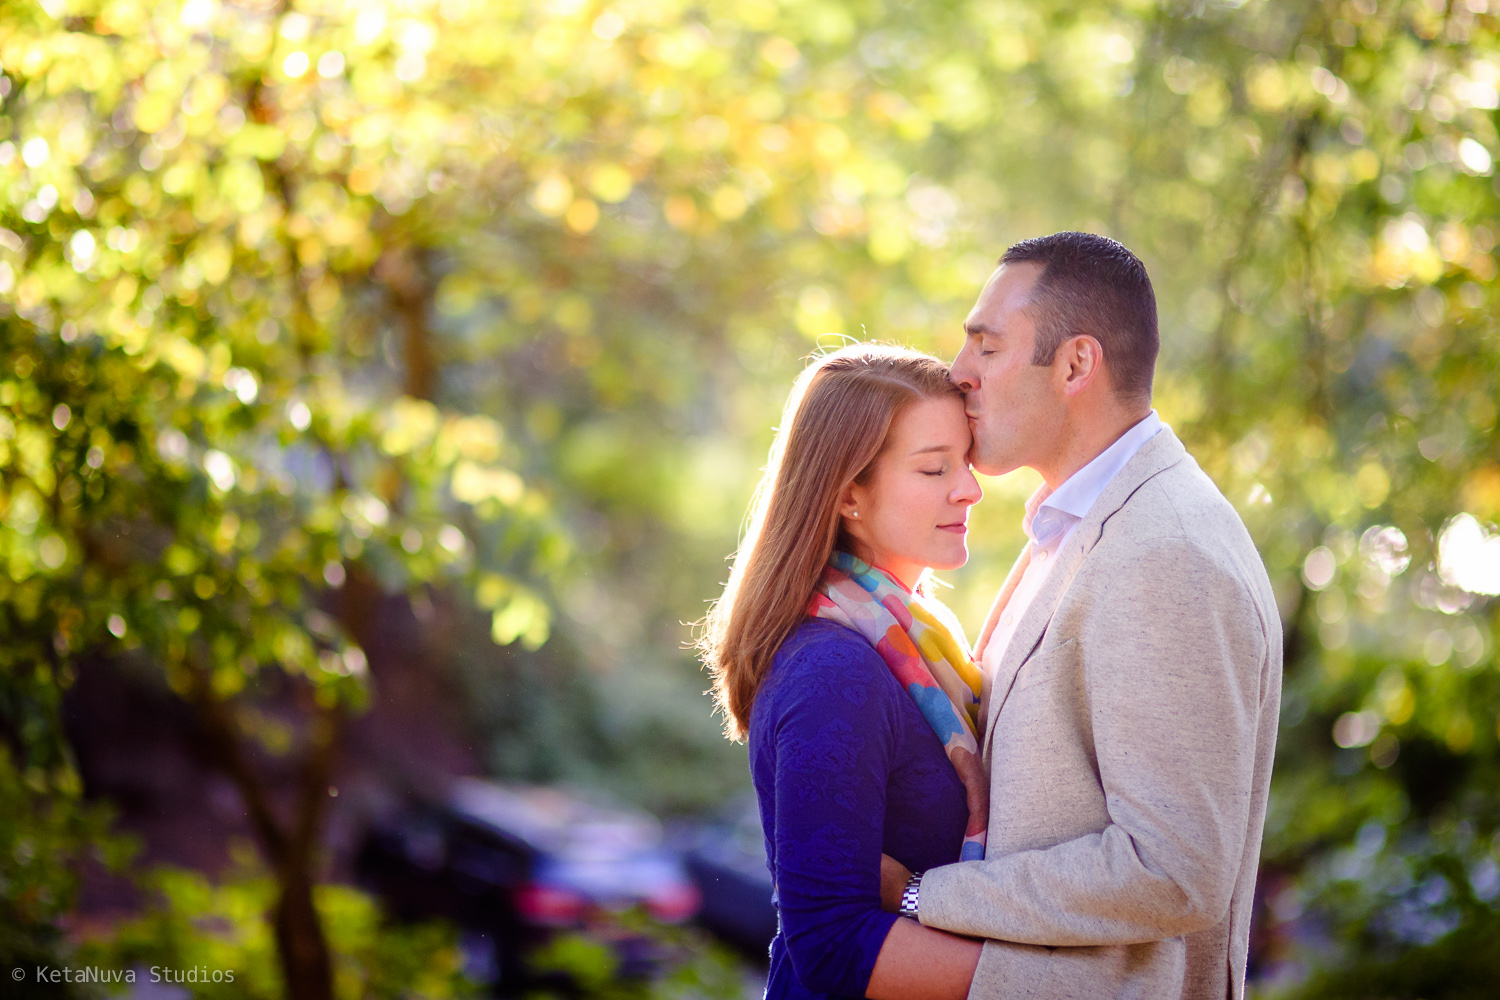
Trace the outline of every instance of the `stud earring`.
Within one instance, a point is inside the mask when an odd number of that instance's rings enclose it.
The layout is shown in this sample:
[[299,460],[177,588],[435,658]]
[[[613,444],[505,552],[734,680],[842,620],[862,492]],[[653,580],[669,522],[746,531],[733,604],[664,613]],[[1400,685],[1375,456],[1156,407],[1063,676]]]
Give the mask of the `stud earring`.
[[857,519],[859,516],[859,512],[856,510],[851,511],[851,517]]

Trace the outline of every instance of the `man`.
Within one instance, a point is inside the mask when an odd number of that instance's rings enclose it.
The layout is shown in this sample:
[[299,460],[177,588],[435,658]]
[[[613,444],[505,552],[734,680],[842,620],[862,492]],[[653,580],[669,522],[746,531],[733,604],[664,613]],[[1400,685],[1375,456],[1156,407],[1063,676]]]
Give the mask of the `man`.
[[1106,997],[1240,999],[1243,993],[1252,898],[1267,802],[1281,683],[1281,625],[1264,567],[1238,515],[1150,407],[1158,338],[1155,299],[1145,268],[1127,248],[1103,237],[1069,232],[1025,241],[1008,249],[965,323],[967,337],[951,376],[966,391],[976,469],[993,476],[1030,466],[1045,480],[1026,506],[1027,545],[996,601],[976,650],[985,676],[983,758],[992,778],[986,858],[886,880],[886,903],[936,928],[987,938],[969,996],[1001,999]]

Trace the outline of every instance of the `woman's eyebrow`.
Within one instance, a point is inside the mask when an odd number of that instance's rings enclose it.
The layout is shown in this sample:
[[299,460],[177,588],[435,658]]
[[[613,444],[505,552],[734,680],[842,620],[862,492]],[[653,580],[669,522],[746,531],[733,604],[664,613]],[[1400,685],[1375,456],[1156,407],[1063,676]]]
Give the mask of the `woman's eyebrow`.
[[953,446],[946,444],[936,444],[913,450],[910,454],[915,455],[936,452],[942,452],[953,451]]

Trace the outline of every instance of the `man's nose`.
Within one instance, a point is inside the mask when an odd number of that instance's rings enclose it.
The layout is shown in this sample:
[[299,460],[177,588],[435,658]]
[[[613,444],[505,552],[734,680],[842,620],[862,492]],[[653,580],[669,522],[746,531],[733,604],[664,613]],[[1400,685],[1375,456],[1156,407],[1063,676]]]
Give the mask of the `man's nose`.
[[956,357],[950,369],[950,380],[959,388],[966,393],[972,391],[978,387],[978,379],[971,371],[969,363],[970,352],[967,344]]

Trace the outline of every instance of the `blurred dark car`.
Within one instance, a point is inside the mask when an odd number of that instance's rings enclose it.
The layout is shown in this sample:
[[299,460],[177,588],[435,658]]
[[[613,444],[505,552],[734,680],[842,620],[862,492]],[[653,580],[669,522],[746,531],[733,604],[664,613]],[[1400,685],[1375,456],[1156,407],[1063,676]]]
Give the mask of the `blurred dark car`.
[[778,924],[759,813],[753,794],[736,800],[714,820],[698,826],[684,837],[683,858],[703,897],[696,922],[747,955],[766,961],[770,942],[777,932]]
[[369,829],[356,858],[358,881],[383,898],[398,919],[446,918],[464,930],[463,943],[470,974],[506,993],[534,984],[525,963],[526,953],[562,929],[585,929],[614,946],[624,975],[648,974],[656,960],[650,941],[620,928],[612,916],[638,907],[662,923],[681,923],[695,916],[701,894],[676,855],[663,846],[660,822],[644,812],[599,804],[560,789],[459,779],[441,800],[415,804]]

